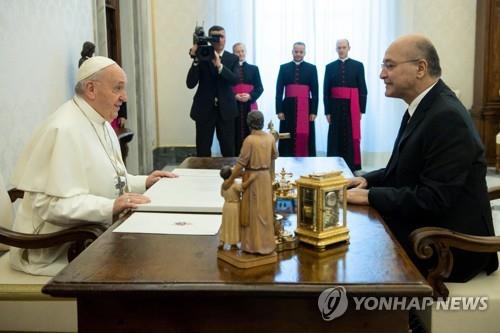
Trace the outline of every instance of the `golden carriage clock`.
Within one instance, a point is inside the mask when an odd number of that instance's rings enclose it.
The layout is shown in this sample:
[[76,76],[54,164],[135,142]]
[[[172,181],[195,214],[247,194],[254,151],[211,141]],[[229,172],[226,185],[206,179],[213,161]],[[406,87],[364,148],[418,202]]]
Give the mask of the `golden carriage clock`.
[[346,224],[347,206],[346,196],[347,182],[340,171],[325,173],[318,173],[300,177],[296,182],[297,192],[297,228],[295,232],[299,240],[312,245],[320,250],[324,250],[329,245],[342,242],[347,242],[349,238],[349,232]]

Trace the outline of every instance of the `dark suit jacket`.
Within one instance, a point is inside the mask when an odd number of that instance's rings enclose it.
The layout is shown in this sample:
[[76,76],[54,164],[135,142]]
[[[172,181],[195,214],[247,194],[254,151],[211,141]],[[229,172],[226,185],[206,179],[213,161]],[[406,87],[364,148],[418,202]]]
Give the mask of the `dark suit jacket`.
[[237,111],[236,102],[231,87],[238,82],[238,78],[235,72],[235,68],[238,64],[238,57],[231,53],[224,51],[221,61],[223,65],[222,73],[218,74],[217,70],[211,61],[201,61],[196,67],[193,63],[187,74],[186,84],[189,89],[193,89],[198,84],[198,88],[194,97],[191,109],[190,116],[194,121],[205,121],[216,117],[213,113],[213,107],[216,96],[217,98],[221,117],[225,120],[231,119],[237,117]]
[[[400,143],[396,142],[391,158],[386,168],[365,174],[369,188],[369,203],[380,212],[391,229],[420,269],[426,274],[426,263],[420,261],[414,257],[408,237],[409,233],[418,227],[431,226],[448,228],[460,232],[478,235],[494,235],[491,212],[485,179],[486,171],[484,148],[468,112],[454,94],[440,79],[420,103],[401,136]],[[450,277],[450,281],[466,281],[482,270],[490,272],[496,270],[498,266],[497,254],[474,254],[456,250],[454,254],[454,267]]]

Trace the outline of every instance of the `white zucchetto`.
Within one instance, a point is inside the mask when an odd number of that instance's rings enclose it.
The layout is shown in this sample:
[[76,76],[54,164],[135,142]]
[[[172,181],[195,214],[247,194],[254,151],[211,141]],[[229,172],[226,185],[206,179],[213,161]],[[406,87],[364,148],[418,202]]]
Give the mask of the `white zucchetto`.
[[77,83],[87,78],[101,70],[116,63],[115,61],[109,58],[101,56],[95,56],[90,58],[83,62],[83,63],[78,70],[77,75]]

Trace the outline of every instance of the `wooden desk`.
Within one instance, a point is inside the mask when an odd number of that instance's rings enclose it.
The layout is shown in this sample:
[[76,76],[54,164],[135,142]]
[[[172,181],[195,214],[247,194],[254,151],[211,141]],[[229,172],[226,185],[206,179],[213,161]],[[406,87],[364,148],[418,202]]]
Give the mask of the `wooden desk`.
[[[76,297],[78,301],[78,320],[79,332],[299,332],[408,332],[408,313],[404,311],[376,311],[356,310],[352,296],[430,296],[432,290],[388,231],[378,213],[369,207],[349,207],[347,219],[351,237],[349,245],[319,253],[303,245],[296,250],[279,253],[278,263],[247,270],[239,269],[216,259],[218,236],[183,236],[112,233],[110,229],[105,233],[43,288],[43,292],[60,297]],[[349,306],[344,315],[330,322],[323,321],[317,303],[319,295],[324,289],[342,285],[347,291]],[[342,159],[331,158],[282,158],[277,160],[277,169],[284,165],[297,176],[312,171],[326,171],[341,167],[349,174]],[[221,167],[228,159],[189,158],[181,166],[196,168]],[[288,216],[289,229],[295,229],[295,216]]]

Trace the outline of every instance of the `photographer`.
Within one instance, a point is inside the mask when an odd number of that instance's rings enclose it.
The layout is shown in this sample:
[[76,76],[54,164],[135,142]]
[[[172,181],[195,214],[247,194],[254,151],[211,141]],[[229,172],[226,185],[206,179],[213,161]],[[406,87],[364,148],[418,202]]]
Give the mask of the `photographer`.
[[[204,37],[203,29],[197,28],[194,35],[195,42],[189,53],[194,60],[187,74],[186,85],[191,90],[198,85],[191,109],[190,116],[196,123],[196,143],[197,157],[210,157],[214,131],[215,128],[223,157],[230,157],[235,155],[235,118],[237,114],[236,101],[231,87],[239,81],[235,71],[238,64],[238,57],[224,50],[225,42],[225,29],[219,26],[212,26],[209,30],[208,37]],[[214,51],[212,58],[211,47]]]

